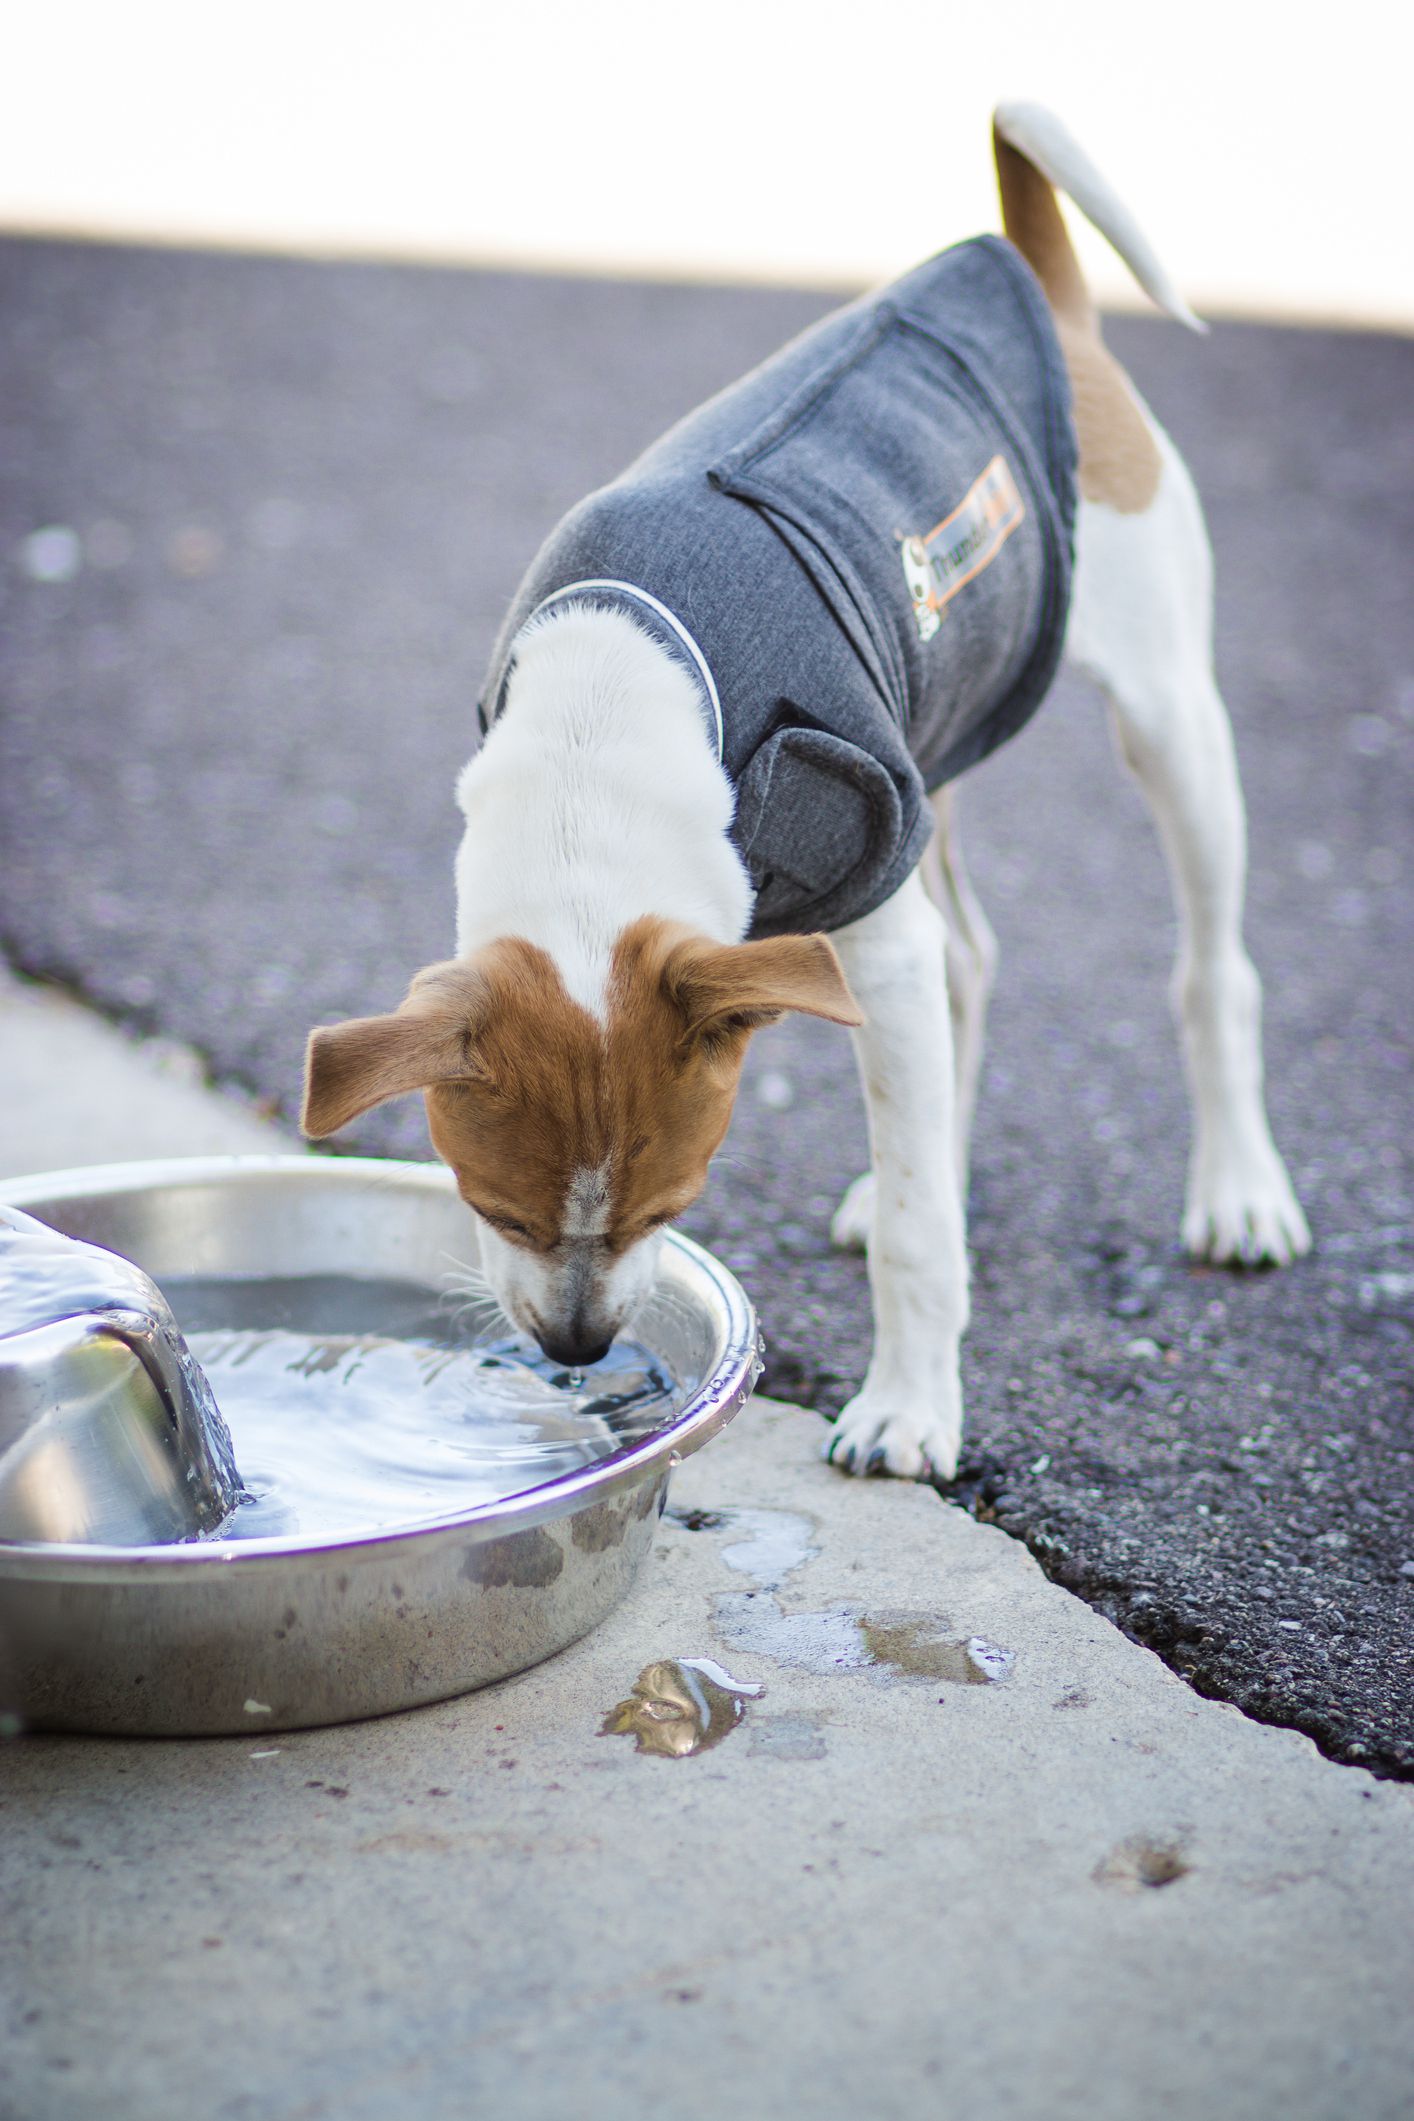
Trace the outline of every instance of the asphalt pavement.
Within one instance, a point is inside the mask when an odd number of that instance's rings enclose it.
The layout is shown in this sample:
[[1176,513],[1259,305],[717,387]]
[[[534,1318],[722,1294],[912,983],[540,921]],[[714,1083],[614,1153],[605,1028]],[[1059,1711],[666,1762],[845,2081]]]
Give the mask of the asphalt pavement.
[[[965,843],[1004,951],[975,1142],[967,1450],[957,1494],[1196,1685],[1382,1774],[1414,1776],[1414,1431],[1410,1411],[1414,1180],[1410,1167],[1410,782],[1414,753],[1414,346],[1397,337],[1220,324],[1203,344],[1161,322],[1117,321],[1111,339],[1189,458],[1207,502],[1218,560],[1218,668],[1236,725],[1251,821],[1250,942],[1265,980],[1270,1111],[1317,1237],[1314,1257],[1282,1275],[1192,1270],[1176,1246],[1187,1131],[1165,996],[1173,921],[1153,837],[1084,688],[1064,682],[1033,727],[964,785]],[[8,239],[0,251],[0,943],[21,967],[67,981],[109,1013],[193,1045],[275,1114],[293,1112],[307,1027],[394,1004],[414,967],[452,947],[453,776],[471,746],[478,681],[505,598],[554,517],[678,414],[830,305],[825,296],[261,259]],[[739,1270],[762,1309],[776,1396],[837,1407],[861,1375],[869,1326],[862,1264],[829,1251],[827,1213],[865,1155],[848,1041],[825,1028],[787,1025],[758,1039],[731,1137],[690,1227]],[[429,1154],[412,1100],[350,1129],[349,1150]]]

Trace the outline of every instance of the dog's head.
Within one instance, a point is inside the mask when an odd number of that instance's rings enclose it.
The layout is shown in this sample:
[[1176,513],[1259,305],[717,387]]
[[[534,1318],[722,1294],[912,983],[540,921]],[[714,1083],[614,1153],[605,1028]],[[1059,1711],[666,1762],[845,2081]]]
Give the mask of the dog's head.
[[554,1359],[577,1366],[599,1360],[652,1287],[660,1231],[697,1197],[728,1124],[746,1047],[753,1032],[791,1009],[850,1025],[862,1021],[830,943],[818,934],[725,946],[651,916],[633,923],[618,937],[601,1018],[568,996],[552,957],[524,939],[505,938],[465,959],[433,966],[416,976],[405,1002],[394,1013],[314,1031],[309,1042],[303,1127],[311,1137],[328,1136],[379,1102],[418,1088],[424,1092],[432,1141],[482,1225],[482,1262],[496,1296],[512,1320]]

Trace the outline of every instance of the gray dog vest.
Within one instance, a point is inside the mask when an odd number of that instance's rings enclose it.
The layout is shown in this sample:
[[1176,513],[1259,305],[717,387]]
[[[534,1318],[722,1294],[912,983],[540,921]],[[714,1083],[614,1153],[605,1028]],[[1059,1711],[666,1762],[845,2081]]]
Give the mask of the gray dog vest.
[[581,503],[556,528],[521,583],[497,646],[482,701],[483,728],[501,711],[521,629],[552,598],[626,609],[696,678],[705,720],[737,795],[733,835],[756,889],[752,935],[838,928],[882,905],[915,866],[932,828],[925,795],[990,753],[1032,715],[1051,681],[1063,644],[1071,572],[1076,457],[1067,375],[1046,302],[1028,265],[1003,238],[982,237],[952,248],[889,287],[828,317],[670,431],[619,478]]

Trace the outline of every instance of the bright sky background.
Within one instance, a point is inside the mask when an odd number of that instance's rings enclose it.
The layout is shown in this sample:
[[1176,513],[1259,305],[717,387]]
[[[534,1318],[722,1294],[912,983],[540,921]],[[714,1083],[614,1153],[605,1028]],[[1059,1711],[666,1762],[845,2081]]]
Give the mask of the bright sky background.
[[[1054,105],[1134,209],[1178,281],[1199,309],[1414,324],[1414,241],[1409,230],[1411,11],[1384,0],[1351,0],[1336,9],[1276,0],[969,0],[599,0],[242,0],[32,0],[7,14],[0,152],[0,227],[306,250],[849,284],[876,279],[996,220],[986,120],[997,99],[1022,94]],[[1106,298],[1140,301],[1102,246],[1086,254]]]

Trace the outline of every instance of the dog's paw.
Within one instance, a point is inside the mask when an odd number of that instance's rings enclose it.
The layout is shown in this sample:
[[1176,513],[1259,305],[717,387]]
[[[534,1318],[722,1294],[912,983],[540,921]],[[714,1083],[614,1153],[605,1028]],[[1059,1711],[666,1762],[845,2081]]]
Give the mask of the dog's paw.
[[872,1170],[863,1174],[850,1185],[832,1219],[830,1229],[832,1242],[838,1249],[862,1252],[866,1250],[873,1224],[875,1193],[875,1180]]
[[961,1430],[961,1409],[954,1396],[952,1405],[944,1409],[930,1405],[906,1406],[895,1396],[873,1393],[867,1387],[845,1406],[821,1455],[844,1471],[857,1475],[885,1473],[908,1479],[952,1479],[956,1472]]
[[1249,1144],[1237,1154],[1196,1156],[1189,1181],[1182,1232],[1184,1247],[1193,1258],[1219,1264],[1251,1266],[1286,1264],[1310,1251],[1312,1237],[1279,1153],[1269,1141]]

